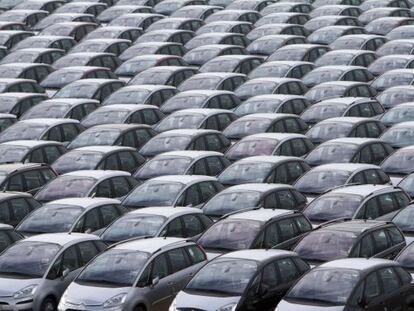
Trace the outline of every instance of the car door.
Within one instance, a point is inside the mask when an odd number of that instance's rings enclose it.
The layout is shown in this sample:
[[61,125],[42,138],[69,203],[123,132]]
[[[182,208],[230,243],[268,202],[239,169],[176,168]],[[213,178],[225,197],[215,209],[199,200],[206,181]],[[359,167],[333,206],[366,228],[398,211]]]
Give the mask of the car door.
[[363,296],[363,310],[372,311],[380,311],[384,310],[385,311],[384,306],[384,300],[382,294],[381,286],[376,272],[372,272],[367,276],[365,280],[365,284]]
[[170,280],[174,283],[173,289],[172,287],[174,297],[178,292],[182,290],[190,279],[194,276],[195,270],[189,258],[187,253],[183,247],[170,250],[167,253],[171,267],[171,275],[174,280]]
[[383,293],[384,305],[384,310],[391,311],[403,311],[403,302],[400,295],[400,289],[402,285],[400,281],[399,277],[394,269],[390,267],[382,269],[378,270],[378,274],[382,288]]

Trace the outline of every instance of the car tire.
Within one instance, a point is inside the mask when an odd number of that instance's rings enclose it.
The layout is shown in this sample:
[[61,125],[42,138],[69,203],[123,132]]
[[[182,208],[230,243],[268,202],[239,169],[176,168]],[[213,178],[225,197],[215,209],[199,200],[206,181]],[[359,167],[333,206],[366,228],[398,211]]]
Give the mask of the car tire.
[[40,311],[56,311],[57,309],[56,302],[51,298],[46,298],[42,303],[41,308],[40,306]]
[[144,308],[140,306],[136,307],[135,306],[134,311],[146,311],[145,308]]

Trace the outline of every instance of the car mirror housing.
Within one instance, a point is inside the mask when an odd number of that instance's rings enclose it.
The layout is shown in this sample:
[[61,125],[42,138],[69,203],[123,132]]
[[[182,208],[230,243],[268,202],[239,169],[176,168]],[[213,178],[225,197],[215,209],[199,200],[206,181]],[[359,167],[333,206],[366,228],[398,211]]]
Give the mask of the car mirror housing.
[[151,284],[152,287],[154,287],[158,284],[160,279],[159,279],[158,275],[157,277],[153,278]]
[[66,278],[68,275],[70,271],[67,267],[64,271],[63,269],[62,276],[62,278]]

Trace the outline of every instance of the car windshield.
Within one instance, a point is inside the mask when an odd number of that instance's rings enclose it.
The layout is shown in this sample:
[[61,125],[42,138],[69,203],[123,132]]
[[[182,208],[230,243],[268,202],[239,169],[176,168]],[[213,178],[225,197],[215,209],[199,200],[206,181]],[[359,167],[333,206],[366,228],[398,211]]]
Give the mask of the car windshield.
[[[253,54],[257,54],[268,55],[275,51],[279,48],[285,43],[285,39],[283,38],[276,38],[272,36],[273,37],[261,38],[253,42],[246,48],[248,52],[252,53]],[[286,70],[286,66],[284,66],[285,68]]]
[[343,53],[345,52],[337,53],[329,53],[329,52],[318,58],[315,62],[315,66],[345,66],[350,65],[350,62],[354,59],[355,55],[351,53]]
[[153,59],[144,59],[140,58],[138,59],[132,59],[125,62],[120,66],[117,68],[116,73],[117,75],[126,76],[133,76],[138,73],[144,71],[144,70],[155,66],[157,62],[157,60]]
[[414,224],[412,220],[414,216],[414,206],[408,206],[400,211],[392,220],[403,232],[410,232],[410,233],[414,232]]
[[152,68],[140,73],[133,78],[129,81],[129,85],[133,85],[152,84],[167,84],[168,80],[171,76],[171,72],[163,70],[155,70]]
[[144,165],[135,176],[139,179],[147,179],[159,176],[168,175],[181,175],[185,174],[191,163],[193,159],[185,157],[164,157],[160,158],[156,158],[151,160],[144,164]]
[[387,173],[395,173],[410,174],[413,170],[412,164],[414,160],[414,152],[411,150],[399,150],[386,159],[384,161],[381,165],[382,169]]
[[20,51],[16,51],[4,57],[2,60],[3,63],[34,63],[36,59],[36,58],[40,57],[38,52]]
[[414,196],[414,175],[409,175],[403,179],[398,185],[398,187],[402,188],[404,190],[413,198]]
[[61,71],[49,74],[41,83],[44,88],[60,88],[70,83],[78,80],[82,77],[84,73],[83,71],[69,70],[63,70],[65,71]]
[[260,231],[262,227],[260,222],[249,220],[238,220],[229,219],[218,222],[214,225],[202,235],[198,242],[204,249],[210,249],[232,251],[246,249],[250,248]]
[[33,107],[24,114],[23,119],[44,118],[64,118],[72,106],[69,104],[59,103],[54,102],[50,103],[42,103]]
[[380,94],[377,98],[378,101],[386,108],[391,108],[398,105],[399,104],[407,102],[414,101],[414,90],[412,90],[408,88],[400,89],[402,88],[396,88],[398,89],[393,89],[387,90]]
[[236,192],[228,192],[220,193],[209,200],[203,208],[203,212],[208,215],[216,216],[220,216],[243,209],[258,206],[259,203],[262,196],[260,192],[254,191],[238,191]]
[[14,107],[18,101],[19,100],[15,97],[9,96],[1,96],[0,99],[0,112],[3,113],[7,113],[11,111]]
[[282,100],[276,98],[272,98],[270,99],[251,99],[246,101],[240,105],[235,109],[235,113],[240,116],[243,116],[248,115],[254,113],[270,113],[277,112],[277,111],[280,107],[282,103]]
[[[0,75],[5,78],[19,78],[22,73],[22,68],[6,66],[2,67],[0,67]],[[3,108],[3,105],[0,107]]]
[[351,173],[348,171],[338,170],[334,170],[330,169],[325,171],[318,170],[312,171],[307,173],[298,180],[295,184],[295,188],[301,192],[318,194],[323,193],[329,189],[344,185],[350,176]]
[[157,131],[160,132],[176,129],[195,129],[201,126],[202,121],[204,120],[206,116],[202,114],[195,113],[183,114],[182,113],[178,115],[171,115],[162,120],[156,128]]
[[353,124],[345,122],[323,122],[318,124],[317,124],[309,130],[306,134],[312,141],[321,142],[327,141],[332,139],[346,137],[350,134],[353,128]]
[[346,87],[347,86],[340,86],[338,85],[332,86],[320,85],[322,86],[317,86],[308,91],[305,95],[308,99],[316,101],[335,97],[340,97],[345,93]]
[[111,95],[104,101],[103,105],[109,105],[122,103],[123,104],[144,104],[146,100],[151,93],[151,91],[146,89],[132,90],[124,89],[126,90],[121,90],[116,92]]
[[293,66],[285,64],[281,64],[277,63],[279,64],[268,64],[260,66],[252,71],[249,75],[249,78],[253,79],[254,78],[276,77],[276,78],[280,77],[281,78],[286,76],[289,71],[292,67]]
[[377,50],[378,55],[384,56],[385,55],[395,55],[402,54],[407,55],[411,54],[412,50],[413,50],[414,46],[413,42],[402,42],[398,40],[396,41],[389,41],[391,42],[385,44]]
[[87,52],[100,52],[105,50],[108,46],[108,42],[86,42],[86,41],[83,43],[81,43],[73,48],[70,53]]
[[201,95],[177,95],[166,101],[162,108],[164,108],[168,107],[168,111],[173,111],[191,108],[201,108],[206,101],[208,97],[209,96]]
[[312,151],[306,158],[307,162],[312,165],[317,165],[329,163],[349,163],[352,159],[358,149],[358,145],[351,144],[345,143],[326,143],[319,146]]
[[87,116],[82,120],[82,124],[85,126],[89,127],[94,125],[115,123],[117,124],[126,122],[125,121],[125,120],[130,113],[130,111],[128,110],[112,109],[114,110],[108,109],[97,109],[99,110],[93,112]]
[[272,123],[272,119],[262,118],[249,118],[251,119],[239,120],[235,121],[228,126],[222,133],[227,137],[233,138],[238,138],[250,135],[255,134],[266,132]]
[[43,133],[48,129],[48,125],[45,124],[35,123],[18,122],[1,132],[0,137],[0,141],[25,140],[35,140],[40,139]]
[[343,70],[323,69],[315,69],[315,70],[305,75],[302,80],[304,84],[311,86],[326,82],[338,80],[343,73]]
[[266,179],[271,172],[273,164],[269,163],[259,162],[255,162],[253,163],[236,163],[227,168],[219,177],[220,182],[224,184],[230,184],[253,183],[261,183],[266,182]]
[[57,244],[44,242],[30,241],[22,241],[8,248],[0,257],[0,275],[14,275],[32,278],[41,278],[47,270],[61,247]]
[[307,300],[312,301],[343,305],[346,303],[354,288],[360,279],[360,275],[358,271],[350,269],[326,268],[319,268],[309,272],[301,279],[297,283],[286,296],[287,299]]
[[349,50],[360,50],[366,40],[363,38],[357,38],[353,36],[351,37],[344,36],[339,38],[333,42],[330,46],[333,50],[344,50],[342,49]]
[[154,155],[169,151],[185,150],[190,143],[192,138],[188,136],[170,136],[166,137],[156,137],[148,141],[142,148],[140,152],[146,155]]
[[304,210],[304,214],[310,219],[316,221],[327,221],[336,219],[341,218],[352,218],[356,212],[360,205],[363,199],[361,196],[352,194],[340,194],[336,193],[330,194],[328,193],[318,198],[310,203],[308,207]]
[[398,106],[388,111],[381,117],[381,121],[385,124],[391,126],[398,123],[414,120],[414,107],[398,107]]
[[97,90],[98,85],[91,84],[89,83],[80,84],[75,82],[64,87],[54,96],[57,98],[93,98],[94,95]]
[[208,264],[198,272],[194,278],[190,281],[184,290],[188,290],[233,296],[239,296],[243,294],[251,279],[255,274],[258,268],[256,261],[248,260],[220,258]]
[[84,209],[78,206],[57,204],[49,204],[34,211],[19,225],[18,230],[21,232],[40,234],[38,233],[46,233],[69,232],[75,222],[81,215]]
[[310,35],[308,37],[309,42],[316,42],[322,44],[328,44],[328,45],[335,41],[343,32],[343,30],[341,29],[333,29],[329,27],[328,28],[328,29],[317,30]]
[[372,83],[372,87],[376,88],[378,90],[384,90],[391,87],[405,85],[410,85],[414,78],[414,76],[412,73],[396,72],[391,72],[383,74],[379,77]]
[[97,166],[104,157],[104,153],[98,152],[87,151],[79,150],[75,150],[61,156],[53,163],[53,167],[59,174],[63,174],[71,171],[84,170],[91,170],[97,168]]
[[184,81],[179,87],[180,91],[197,90],[211,90],[216,89],[216,88],[222,79],[221,77],[200,77],[198,78],[190,78]]
[[0,163],[8,163],[21,162],[30,149],[27,147],[22,146],[4,145],[0,145]]
[[376,61],[369,66],[369,71],[370,71],[374,74],[380,75],[390,70],[396,69],[405,68],[406,65],[408,61],[407,59],[394,57],[388,57],[384,59],[380,59]]
[[381,136],[381,140],[392,145],[392,146],[399,147],[403,147],[411,145],[414,143],[414,127],[409,127],[397,126],[399,127],[392,128],[390,129]]
[[325,230],[312,232],[301,240],[293,250],[302,258],[306,260],[325,261],[330,261],[348,257],[352,247],[356,238],[355,234],[351,232],[345,232]]
[[59,199],[63,198],[76,197],[87,197],[91,188],[96,184],[96,179],[91,177],[81,176],[67,176],[61,176],[53,180],[49,183],[44,186],[36,196],[36,199],[43,201],[50,201]]
[[236,95],[243,99],[258,95],[270,94],[274,93],[274,92],[278,85],[278,83],[274,82],[264,81],[260,80],[262,81],[254,82],[248,82],[239,87],[236,91]]
[[147,215],[142,214],[138,215],[128,215],[118,220],[108,227],[108,229],[101,235],[101,239],[105,241],[113,242],[117,242],[129,239],[136,237],[153,236],[157,234],[163,224],[166,222],[167,218],[163,216],[153,215]]
[[88,282],[123,287],[128,286],[132,286],[149,258],[149,254],[144,252],[128,250],[112,249],[103,253],[94,259],[82,272],[77,279],[76,282]]
[[343,115],[346,110],[347,106],[346,105],[342,105],[338,103],[328,103],[330,104],[316,105],[312,106],[305,110],[301,117],[305,122],[316,123],[322,120],[335,117],[339,117]]
[[70,148],[77,148],[86,146],[101,145],[113,145],[121,133],[121,130],[113,129],[92,129],[84,132],[77,136],[70,144]]
[[221,52],[217,49],[213,48],[199,49],[197,48],[185,54],[184,59],[187,63],[193,64],[197,63],[204,63],[218,55]]
[[278,50],[270,56],[267,60],[268,61],[287,61],[285,60],[294,61],[302,61],[302,60],[304,56],[307,52],[308,51],[304,49],[292,48],[280,48],[282,49]]
[[219,60],[212,59],[214,60],[211,60],[203,66],[200,70],[202,72],[233,72],[233,71],[237,66],[239,64],[239,60],[235,59],[227,59],[223,60],[217,59]]
[[129,59],[133,57],[141,55],[156,54],[157,49],[158,51],[158,46],[147,45],[143,45],[143,43],[138,44],[140,45],[133,45],[129,48],[124,51],[121,55],[122,59],[128,60]]
[[136,188],[127,196],[123,202],[124,205],[129,206],[137,207],[156,206],[168,206],[172,205],[181,191],[184,187],[183,183],[175,182],[169,182],[161,181],[151,180]]
[[414,243],[412,243],[404,249],[395,260],[403,266],[409,269],[414,269]]
[[252,140],[243,140],[239,142],[232,146],[226,154],[227,157],[235,160],[250,156],[267,155],[272,155],[276,147],[279,143],[279,141],[275,139],[256,139]]

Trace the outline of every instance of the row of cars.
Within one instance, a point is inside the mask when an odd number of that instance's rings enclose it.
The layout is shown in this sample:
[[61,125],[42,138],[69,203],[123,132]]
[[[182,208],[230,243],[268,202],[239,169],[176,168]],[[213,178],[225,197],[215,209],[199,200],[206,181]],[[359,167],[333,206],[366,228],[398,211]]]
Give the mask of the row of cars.
[[179,0],[0,0],[0,191],[0,310],[43,311],[299,311],[414,310],[414,242],[414,176],[412,168],[414,153],[414,1],[408,0]]

